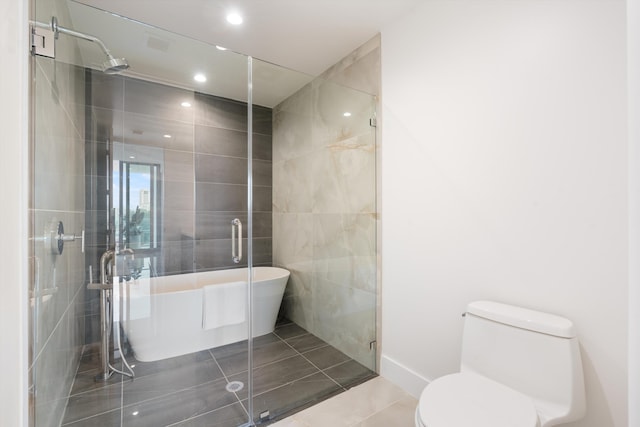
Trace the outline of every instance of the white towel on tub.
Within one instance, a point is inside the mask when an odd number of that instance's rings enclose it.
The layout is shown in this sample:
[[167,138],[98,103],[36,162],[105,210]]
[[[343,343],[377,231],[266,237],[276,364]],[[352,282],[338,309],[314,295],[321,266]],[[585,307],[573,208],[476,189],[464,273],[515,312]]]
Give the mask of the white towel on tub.
[[247,290],[247,282],[231,282],[229,283],[203,286],[203,329],[212,329],[224,326],[242,323],[246,320]]

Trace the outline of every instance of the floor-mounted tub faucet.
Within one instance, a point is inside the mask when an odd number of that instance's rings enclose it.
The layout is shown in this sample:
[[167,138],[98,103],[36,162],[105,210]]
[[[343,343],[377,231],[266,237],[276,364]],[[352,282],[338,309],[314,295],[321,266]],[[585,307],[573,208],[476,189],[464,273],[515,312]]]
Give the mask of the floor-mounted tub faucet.
[[[112,322],[112,308],[110,298],[111,292],[113,289],[113,279],[116,275],[116,254],[114,250],[106,250],[100,258],[100,284],[91,283],[86,287],[89,289],[96,289],[100,290],[100,311],[101,333],[101,372],[95,376],[95,381],[105,381],[109,379],[114,372],[131,377],[133,377],[133,372],[125,360],[120,347],[119,331],[115,331],[118,340],[118,348],[123,361],[131,373],[122,372],[112,367],[109,360],[109,352],[110,334]],[[130,254],[133,260],[134,251],[128,247],[119,252],[121,253]]]

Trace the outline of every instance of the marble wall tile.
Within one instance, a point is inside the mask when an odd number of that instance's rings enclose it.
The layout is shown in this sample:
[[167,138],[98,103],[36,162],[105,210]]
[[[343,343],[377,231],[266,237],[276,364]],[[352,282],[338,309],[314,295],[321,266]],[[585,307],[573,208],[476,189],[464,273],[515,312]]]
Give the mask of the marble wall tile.
[[380,52],[381,46],[380,33],[355,50],[342,60],[322,73],[320,77],[353,89],[373,95],[380,95],[380,74],[381,70],[380,59]]
[[273,213],[273,234],[278,237],[274,241],[274,263],[283,266],[312,260],[314,256],[313,216],[310,214],[286,214]]
[[366,292],[355,288],[343,286],[329,282],[316,275],[314,276],[315,306],[314,317],[316,329],[318,336],[365,366],[375,366],[375,351],[369,349],[369,343],[376,339],[375,323],[376,309],[376,297],[375,293]]
[[341,141],[330,145],[321,150],[314,152],[315,161],[313,165],[315,178],[312,182],[313,204],[313,211],[318,213],[333,212],[375,212],[376,190],[375,174],[376,168],[376,151],[373,135],[369,134]]
[[301,327],[309,331],[315,330],[315,323],[314,308],[315,304],[314,297],[315,294],[313,286],[313,261],[306,261],[282,264],[274,261],[274,265],[285,267],[290,271],[290,277],[286,288],[281,310],[284,316],[295,321]]
[[322,279],[330,282],[360,289],[372,293],[376,293],[376,254],[367,256],[349,256],[319,259],[314,259],[314,272]]
[[[372,95],[356,91],[330,81],[324,81],[319,79],[314,81],[313,128],[313,144],[317,147],[351,138],[364,134],[368,134],[372,131],[369,120],[374,117],[375,111]],[[349,113],[351,115],[346,118],[345,113]]]
[[273,149],[273,207],[274,263],[292,271],[300,264],[306,266],[304,270],[290,277],[283,305],[283,314],[370,368],[375,369],[375,351],[370,350],[369,343],[376,339],[376,298],[377,280],[376,145],[375,130],[369,122],[375,115],[375,100],[371,95],[348,88],[350,82],[359,82],[365,86],[378,80],[379,70],[366,71],[369,66],[379,66],[379,38],[356,51],[301,90],[274,108]]
[[[278,106],[274,109],[273,118],[274,122],[273,139],[278,141],[273,146],[273,162],[279,162],[297,157],[301,155],[307,154],[313,149],[312,140],[310,137],[312,130],[312,119],[309,108],[300,110],[291,110]],[[296,99],[300,98],[300,103],[311,103],[309,96],[304,96],[311,93],[310,89],[304,90],[304,94],[294,94],[291,98]]]
[[288,213],[311,213],[314,205],[314,188],[319,185],[315,181],[322,181],[328,178],[323,175],[318,176],[313,173],[317,159],[313,152],[296,158],[287,160],[274,164],[273,171],[273,208],[275,212]]

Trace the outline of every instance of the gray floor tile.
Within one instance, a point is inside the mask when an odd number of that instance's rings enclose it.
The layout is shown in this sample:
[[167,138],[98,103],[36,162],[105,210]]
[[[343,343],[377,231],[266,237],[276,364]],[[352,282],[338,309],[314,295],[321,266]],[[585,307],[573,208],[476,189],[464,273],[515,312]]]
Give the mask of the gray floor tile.
[[129,405],[183,390],[189,388],[222,378],[222,373],[213,359],[188,365],[176,367],[175,369],[166,370],[152,375],[148,375],[131,381],[125,381],[123,385],[123,399],[124,405]]
[[346,388],[354,386],[366,380],[378,375],[364,366],[353,360],[349,360],[349,361],[322,371],[341,385]]
[[[127,358],[136,372],[136,380],[123,379],[116,373],[106,384],[92,381],[99,368],[99,352],[89,350],[82,358],[64,419],[65,426],[120,426],[121,416],[124,421],[123,426],[142,426],[157,427],[171,425],[180,426],[235,427],[247,421],[246,411],[237,399],[247,399],[247,388],[235,393],[226,392],[223,371],[231,382],[238,380],[247,383],[247,342],[243,341],[218,348],[154,362],[138,362],[131,355]],[[289,322],[277,324],[276,332],[254,339],[254,410],[256,418],[263,411],[269,410],[269,420],[273,420],[315,403],[375,376],[371,371],[297,325]],[[296,356],[297,352],[304,352],[304,356]],[[125,406],[121,413],[123,401]]]
[[121,411],[119,408],[114,410],[87,418],[68,424],[62,424],[63,426],[76,427],[121,427]]
[[123,408],[123,427],[136,427],[140,426],[151,427],[165,426],[186,420],[190,418],[231,404],[238,401],[235,394],[225,390],[227,382],[223,379],[204,384],[190,389],[166,395],[150,400]]
[[277,326],[274,333],[281,338],[286,340],[286,339],[306,334],[308,333],[306,330],[294,323],[285,323]]
[[[297,352],[284,342],[278,339],[277,341],[258,343],[254,343],[253,352],[253,366],[258,367],[284,359],[288,358],[297,354]],[[215,357],[223,372],[228,376],[248,370],[248,354],[246,350],[235,354],[229,354],[225,356]]]
[[[319,371],[301,356],[296,356],[260,367],[254,369],[254,394],[257,395],[297,380]],[[246,384],[247,382],[247,372],[228,377],[230,381],[241,381]],[[247,389],[245,388],[236,394],[242,399],[247,398]]]
[[235,404],[198,416],[176,424],[172,425],[172,427],[236,427],[247,422],[248,422],[248,416],[242,405],[239,403],[235,403]]
[[120,383],[122,381],[122,377],[117,374],[113,374],[107,381],[96,381],[94,377],[103,371],[100,369],[93,369],[80,372],[77,373],[71,391],[71,395],[73,395],[109,386]]
[[322,373],[318,373],[261,394],[254,397],[254,419],[258,419],[262,412],[269,411],[269,419],[278,418],[293,411],[297,411],[309,405],[323,400],[330,396],[345,390]]
[[305,357],[321,370],[337,365],[350,360],[349,356],[348,356],[331,346],[327,345],[327,346],[305,352],[303,355]]
[[319,338],[311,334],[307,334],[303,335],[290,338],[285,340],[288,344],[301,353],[317,348],[322,347],[327,345],[327,343]]
[[212,357],[208,350],[197,352],[161,360],[152,362],[142,362],[137,360],[132,356],[127,357],[127,361],[133,368],[136,378],[140,378],[146,376],[171,370],[182,367],[194,365],[205,361],[212,360]]
[[119,408],[121,405],[121,388],[120,384],[115,384],[110,386],[72,396],[69,399],[64,418],[63,423],[68,423],[90,417]]

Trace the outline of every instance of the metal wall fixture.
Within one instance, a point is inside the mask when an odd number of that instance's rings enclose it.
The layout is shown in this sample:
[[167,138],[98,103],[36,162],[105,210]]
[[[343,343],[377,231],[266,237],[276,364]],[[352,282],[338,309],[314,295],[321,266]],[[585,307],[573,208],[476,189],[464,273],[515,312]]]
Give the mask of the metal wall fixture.
[[[119,279],[116,270],[116,256],[129,254],[133,260],[135,252],[131,249],[125,248],[118,254],[113,250],[108,250],[103,253],[100,259],[100,283],[93,283],[92,278],[92,269],[89,270],[90,282],[87,286],[87,289],[100,291],[101,360],[101,370],[94,378],[95,382],[106,381],[115,373],[132,378],[135,376],[134,372],[124,356],[121,346],[119,326],[119,314],[114,314],[114,305],[119,299],[117,295],[114,295],[114,282]],[[112,366],[110,362],[110,342],[112,327],[114,330],[114,349],[118,351],[122,362],[128,371],[121,371]]]
[[58,38],[60,33],[95,43],[98,45],[107,57],[107,60],[102,63],[102,71],[107,74],[115,74],[130,68],[125,58],[115,58],[103,42],[97,37],[58,25],[57,17],[53,16],[49,24],[38,22],[32,22],[32,31],[31,50],[32,54],[55,58],[55,42]]
[[81,253],[85,253],[85,233],[84,229],[78,234],[65,234],[64,229],[64,225],[62,221],[59,221],[54,218],[50,222],[43,235],[34,239],[37,242],[43,242],[45,246],[49,246],[53,255],[61,255],[63,252],[65,242],[73,242],[76,240],[81,240]]
[[[231,223],[232,229],[232,251],[231,255],[234,263],[240,263],[242,259],[242,222],[238,218],[234,218]],[[236,228],[237,230],[237,253],[236,250]]]

